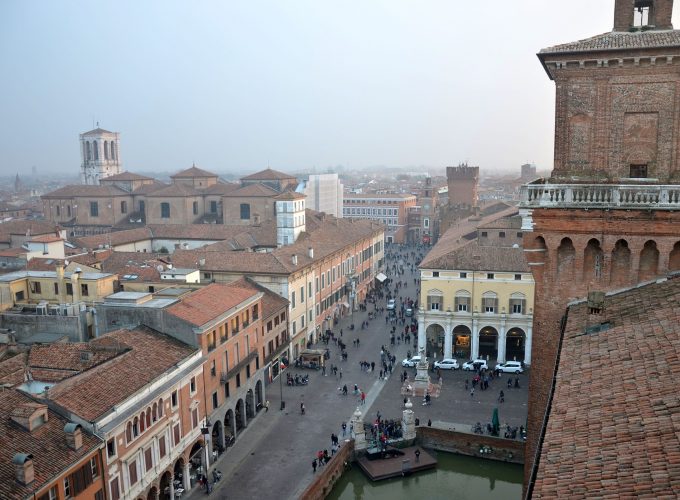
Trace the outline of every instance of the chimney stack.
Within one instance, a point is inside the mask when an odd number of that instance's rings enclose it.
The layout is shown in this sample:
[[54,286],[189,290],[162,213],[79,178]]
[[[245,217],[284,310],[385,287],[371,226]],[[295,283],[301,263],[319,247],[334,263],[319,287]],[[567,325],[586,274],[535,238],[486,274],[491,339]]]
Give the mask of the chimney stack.
[[34,480],[34,476],[33,455],[24,453],[16,453],[13,458],[12,461],[15,466],[16,478],[17,482],[25,486],[31,484]]
[[66,441],[69,448],[77,452],[82,446],[82,429],[80,425],[75,423],[70,422],[65,425],[64,430],[66,437]]

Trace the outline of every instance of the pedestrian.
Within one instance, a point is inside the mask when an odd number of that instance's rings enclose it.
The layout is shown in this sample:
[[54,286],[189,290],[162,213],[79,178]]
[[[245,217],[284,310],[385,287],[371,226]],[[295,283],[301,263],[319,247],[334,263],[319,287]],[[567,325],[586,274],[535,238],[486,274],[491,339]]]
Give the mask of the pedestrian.
[[366,396],[365,392],[362,391],[361,394],[361,404],[364,405],[365,405],[365,400]]
[[316,471],[317,467],[317,460],[316,458],[312,461],[313,473],[317,472]]
[[343,437],[345,437],[346,433],[346,431],[347,427],[346,422],[342,422],[342,427]]
[[517,377],[516,376],[515,381],[514,387],[516,388],[520,388],[519,379],[519,377]]
[[342,368],[340,368],[339,371],[339,379],[342,380]]
[[499,401],[500,403],[504,403],[504,393],[501,389],[499,396]]
[[465,390],[467,391],[469,387],[468,379],[466,379],[465,382]]
[[269,404],[269,400],[266,400],[265,405],[265,411],[268,412],[270,403]]
[[415,452],[414,452],[416,459],[416,463],[420,462],[419,461],[419,458],[421,453],[419,449],[420,448],[416,448]]
[[383,370],[380,370],[379,374],[379,378],[382,379],[383,377]]
[[326,376],[326,368],[324,364],[322,367],[322,375],[325,376]]
[[470,391],[470,395],[472,399],[474,397],[474,393],[475,391],[474,387],[471,387]]
[[432,422],[431,419],[428,419],[428,424],[427,422],[428,427],[431,427],[432,426]]

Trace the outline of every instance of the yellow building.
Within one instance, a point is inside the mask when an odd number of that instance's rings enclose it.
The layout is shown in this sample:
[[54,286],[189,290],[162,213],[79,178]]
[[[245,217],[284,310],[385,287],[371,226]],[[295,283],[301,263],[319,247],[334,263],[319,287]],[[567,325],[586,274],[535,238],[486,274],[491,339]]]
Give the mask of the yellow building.
[[531,343],[534,301],[534,282],[529,268],[524,259],[523,249],[516,244],[512,246],[484,245],[477,240],[454,244],[444,237],[424,259],[420,266],[421,286],[418,317],[419,350],[424,347],[430,360],[455,357],[469,359],[481,358],[503,362],[507,360],[523,361],[527,365],[531,363]]

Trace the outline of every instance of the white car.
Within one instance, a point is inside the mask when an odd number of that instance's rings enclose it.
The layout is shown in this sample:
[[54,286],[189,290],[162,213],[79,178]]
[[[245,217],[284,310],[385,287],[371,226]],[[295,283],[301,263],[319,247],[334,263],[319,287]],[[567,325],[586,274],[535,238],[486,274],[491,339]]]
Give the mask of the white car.
[[463,364],[462,369],[468,371],[477,371],[481,369],[488,369],[486,360],[482,359],[477,359],[471,360]]
[[394,310],[396,307],[396,303],[395,299],[389,299],[387,303],[387,310]]
[[405,367],[414,367],[419,363],[421,359],[421,355],[417,355],[410,358],[407,358],[402,361],[402,366]]
[[515,361],[508,361],[502,364],[497,364],[495,368],[496,371],[500,370],[504,373],[513,373],[518,374],[523,373],[524,370],[521,362]]
[[439,361],[434,362],[434,367],[439,369],[456,370],[460,368],[459,362],[455,359],[446,358]]

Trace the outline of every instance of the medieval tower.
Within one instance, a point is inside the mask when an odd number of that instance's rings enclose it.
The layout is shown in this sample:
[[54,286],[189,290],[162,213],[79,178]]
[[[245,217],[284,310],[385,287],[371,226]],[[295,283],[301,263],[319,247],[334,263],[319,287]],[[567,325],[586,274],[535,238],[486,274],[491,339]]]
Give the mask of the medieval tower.
[[100,179],[121,173],[122,171],[122,165],[120,159],[119,132],[111,132],[97,127],[96,129],[80,134],[81,156],[81,183],[89,185],[98,185]]

